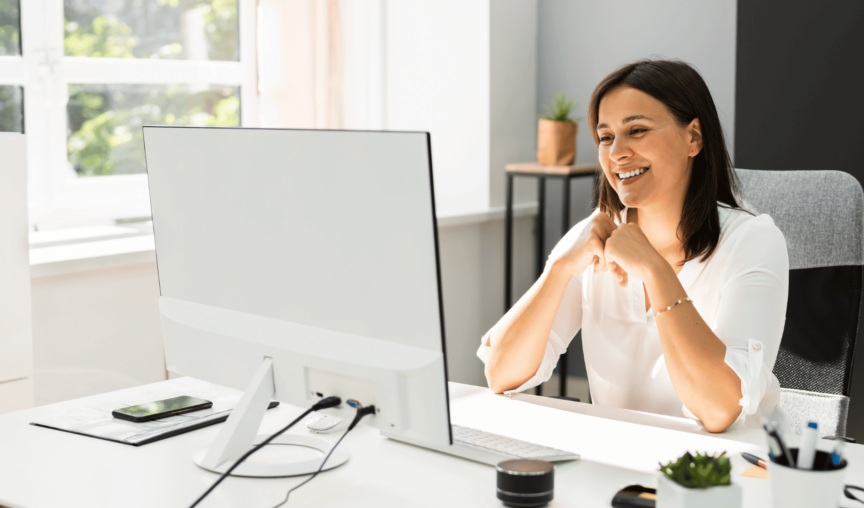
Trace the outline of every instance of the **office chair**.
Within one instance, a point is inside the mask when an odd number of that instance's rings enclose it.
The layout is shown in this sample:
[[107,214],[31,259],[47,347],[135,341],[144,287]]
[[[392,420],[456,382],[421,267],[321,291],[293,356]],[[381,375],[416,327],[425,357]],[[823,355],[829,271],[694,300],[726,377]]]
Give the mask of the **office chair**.
[[743,208],[751,212],[769,214],[786,238],[790,263],[788,304],[784,331],[774,371],[781,384],[780,404],[796,433],[800,434],[807,421],[818,421],[821,436],[845,436],[855,346],[858,330],[862,288],[862,265],[864,261],[864,192],[856,179],[847,173],[835,171],[764,171],[736,169],[742,185]]

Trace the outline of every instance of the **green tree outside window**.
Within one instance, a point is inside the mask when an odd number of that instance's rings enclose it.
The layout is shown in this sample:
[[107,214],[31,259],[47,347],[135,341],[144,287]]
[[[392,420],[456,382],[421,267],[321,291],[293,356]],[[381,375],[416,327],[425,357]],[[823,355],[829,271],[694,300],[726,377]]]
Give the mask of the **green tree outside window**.
[[[142,125],[158,125],[236,126],[240,124],[239,87],[184,85],[173,84],[159,85],[109,85],[69,84],[67,148],[69,161],[79,176],[98,176],[141,173],[145,171]],[[102,5],[106,0],[65,0],[65,32],[64,45],[66,55],[96,58],[153,58],[166,59],[186,58],[177,21],[192,8],[205,32],[208,54],[215,59],[237,59],[237,0],[158,0],[154,2],[135,2],[127,0],[120,9],[105,15]]]

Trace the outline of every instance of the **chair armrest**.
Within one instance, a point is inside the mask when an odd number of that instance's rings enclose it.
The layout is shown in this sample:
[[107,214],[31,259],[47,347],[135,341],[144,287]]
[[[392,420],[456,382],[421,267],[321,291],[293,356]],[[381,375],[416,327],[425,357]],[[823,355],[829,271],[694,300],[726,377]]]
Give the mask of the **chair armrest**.
[[856,443],[856,439],[855,438],[840,436],[826,436],[821,439],[839,441],[843,441],[847,443]]

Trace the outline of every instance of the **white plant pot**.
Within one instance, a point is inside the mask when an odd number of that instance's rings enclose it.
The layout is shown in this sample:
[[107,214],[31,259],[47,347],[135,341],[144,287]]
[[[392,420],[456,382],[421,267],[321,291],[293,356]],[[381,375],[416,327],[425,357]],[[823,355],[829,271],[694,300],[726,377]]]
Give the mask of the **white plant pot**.
[[657,492],[657,508],[741,508],[741,490],[739,485],[733,483],[728,486],[721,486],[704,489],[692,489],[683,487],[660,474]]

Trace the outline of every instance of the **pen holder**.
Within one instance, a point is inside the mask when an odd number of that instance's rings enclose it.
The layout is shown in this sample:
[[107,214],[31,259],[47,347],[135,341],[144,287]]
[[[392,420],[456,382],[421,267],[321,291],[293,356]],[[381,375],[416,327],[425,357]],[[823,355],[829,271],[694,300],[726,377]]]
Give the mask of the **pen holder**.
[[[827,452],[817,451],[813,470],[803,470],[780,464],[770,460],[768,464],[769,475],[774,501],[774,506],[787,508],[838,507],[844,485],[847,462],[843,460],[837,465],[831,464],[828,469],[823,469],[831,454]],[[790,453],[797,462],[797,448],[791,448]]]

